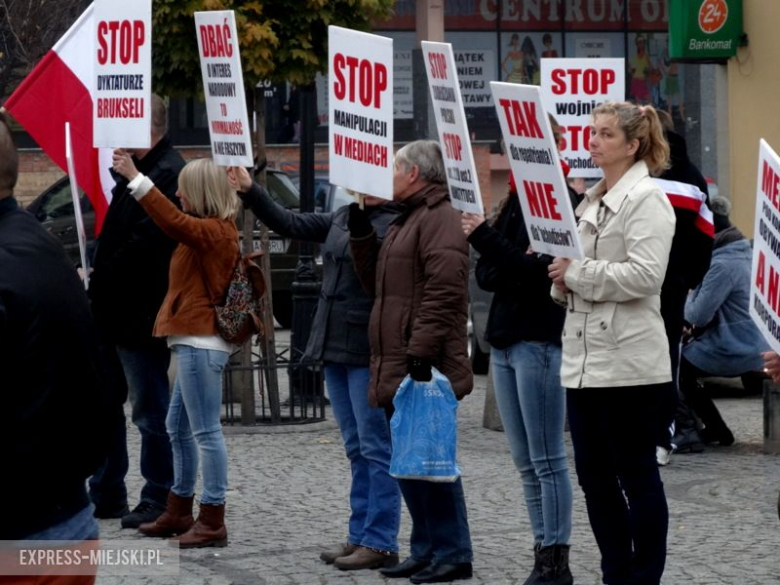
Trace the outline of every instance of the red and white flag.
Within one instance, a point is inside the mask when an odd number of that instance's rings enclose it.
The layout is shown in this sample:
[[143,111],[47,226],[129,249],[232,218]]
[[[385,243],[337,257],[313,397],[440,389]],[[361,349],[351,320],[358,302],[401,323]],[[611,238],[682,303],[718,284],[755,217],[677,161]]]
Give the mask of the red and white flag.
[[67,174],[65,130],[66,121],[70,123],[76,174],[80,186],[88,196],[95,211],[95,231],[99,234],[111,197],[111,190],[115,184],[109,171],[111,164],[111,150],[93,148],[93,102],[90,91],[94,65],[92,57],[95,45],[95,27],[93,5],[90,5],[74,24],[41,60],[3,105],[56,164]]
[[707,204],[707,199],[705,194],[696,186],[691,184],[656,178],[654,180],[659,187],[664,190],[673,207],[688,210],[697,214],[695,224],[697,229],[710,237],[714,237],[713,215]]

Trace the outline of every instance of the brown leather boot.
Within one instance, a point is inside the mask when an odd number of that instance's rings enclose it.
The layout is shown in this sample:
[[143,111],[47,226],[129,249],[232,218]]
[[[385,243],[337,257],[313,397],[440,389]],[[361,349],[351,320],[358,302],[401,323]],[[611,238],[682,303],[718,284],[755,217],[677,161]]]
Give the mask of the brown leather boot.
[[227,546],[227,532],[224,522],[224,515],[225,505],[214,505],[201,503],[198,518],[189,530],[185,533],[172,539],[178,541],[180,548],[223,547]]
[[361,546],[358,546],[352,553],[347,556],[337,558],[334,562],[334,566],[341,570],[350,570],[373,569],[384,567],[391,567],[398,564],[398,553],[383,552]]
[[153,522],[144,523],[139,526],[139,531],[148,536],[157,537],[169,537],[187,532],[194,525],[194,519],[192,513],[194,496],[182,497],[177,495],[171,491],[168,495],[166,507],[165,511]]
[[328,564],[333,564],[336,559],[340,557],[345,557],[350,555],[357,549],[357,545],[348,542],[339,545],[330,550],[324,551],[320,554],[320,559]]

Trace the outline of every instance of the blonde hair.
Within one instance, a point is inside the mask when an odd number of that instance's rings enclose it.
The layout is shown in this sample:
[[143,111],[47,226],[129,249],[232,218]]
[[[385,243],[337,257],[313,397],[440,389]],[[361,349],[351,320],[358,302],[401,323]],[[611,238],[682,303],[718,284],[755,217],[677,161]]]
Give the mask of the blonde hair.
[[600,115],[616,117],[618,126],[623,132],[627,141],[637,140],[639,144],[634,157],[635,161],[642,160],[647,164],[650,174],[656,176],[669,168],[670,164],[670,153],[669,146],[664,136],[663,128],[657,112],[652,106],[638,106],[629,102],[605,102],[594,109],[592,115],[593,119]]
[[178,181],[180,189],[186,197],[192,211],[197,215],[203,217],[215,217],[221,219],[231,219],[235,218],[240,207],[240,203],[235,191],[228,184],[226,172],[221,168],[216,166],[211,159],[204,158],[191,161],[181,171]]

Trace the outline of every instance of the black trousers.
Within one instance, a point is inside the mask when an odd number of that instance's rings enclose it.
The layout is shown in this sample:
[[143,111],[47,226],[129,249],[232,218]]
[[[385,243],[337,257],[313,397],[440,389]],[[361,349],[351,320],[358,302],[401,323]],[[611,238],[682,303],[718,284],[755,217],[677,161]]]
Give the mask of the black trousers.
[[[701,377],[707,377],[713,375],[698,368],[682,356],[680,364],[680,389],[685,401],[696,416],[700,418],[705,428],[716,433],[720,433],[728,429],[717,407],[702,385],[697,381]],[[677,424],[683,428],[691,422],[685,420],[684,413],[678,413],[678,420]]]
[[659,585],[665,566],[668,523],[668,507],[655,456],[656,439],[660,422],[667,414],[668,394],[673,391],[673,384],[668,383],[628,387],[567,389],[567,402],[571,434],[575,455],[575,465],[579,483],[584,493],[591,526],[602,556],[603,583],[614,585]]

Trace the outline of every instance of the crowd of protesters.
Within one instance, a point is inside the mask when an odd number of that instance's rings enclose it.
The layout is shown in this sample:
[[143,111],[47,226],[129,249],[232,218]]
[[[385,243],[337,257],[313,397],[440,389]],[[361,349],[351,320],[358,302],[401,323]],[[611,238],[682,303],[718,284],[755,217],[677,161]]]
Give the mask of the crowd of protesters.
[[[715,240],[689,231],[694,222],[652,177],[701,185],[679,139],[651,106],[607,102],[594,109],[589,151],[604,177],[582,195],[570,192],[584,254],[583,259],[551,258],[531,249],[513,178],[494,218],[456,212],[450,203],[442,154],[437,141],[415,141],[395,154],[392,203],[370,197],[331,213],[295,213],[276,204],[242,167],[220,168],[207,158],[185,164],[166,138],[166,107],[154,96],[151,149],[113,152],[116,186],[96,252],[89,299],[59,244],[12,198],[19,165],[8,127],[0,120],[0,357],[14,393],[0,428],[5,445],[19,445],[9,461],[28,478],[24,490],[6,482],[0,490],[14,505],[0,530],[0,538],[94,540],[99,530],[94,518],[114,518],[148,536],[174,538],[182,548],[228,545],[225,517],[228,455],[221,427],[222,374],[234,347],[218,334],[214,307],[221,304],[240,253],[235,219],[241,203],[279,234],[323,245],[323,287],[305,355],[324,364],[326,386],[351,469],[350,510],[345,539],[319,556],[340,570],[377,569],[387,578],[407,578],[414,584],[471,579],[473,554],[462,480],[441,482],[391,477],[393,399],[403,379],[429,383],[435,370],[447,377],[458,400],[472,391],[473,379],[467,356],[467,284],[469,243],[481,254],[476,270],[477,284],[494,294],[487,327],[497,404],[515,466],[520,475],[534,544],[534,564],[523,584],[573,584],[569,560],[573,497],[564,444],[564,419],[568,412],[576,473],[599,550],[604,584],[658,585],[664,570],[669,512],[658,467],[675,448],[708,442],[730,445],[735,439],[712,402],[699,390],[698,379],[710,374],[735,375],[762,368],[780,382],[780,358],[768,350],[747,315],[750,245],[728,221],[727,203],[715,199]],[[124,480],[128,465],[123,404],[128,395],[142,439],[140,464],[145,483],[137,506],[130,511]],[[412,518],[410,552],[400,563],[397,538],[402,497]],[[709,362],[719,352],[734,359],[733,344],[740,344],[739,363]],[[198,515],[193,515],[199,462],[203,479]],[[169,391],[167,374],[171,352],[177,361],[177,377]],[[679,350],[686,320],[694,326],[693,340]],[[52,495],[43,474],[54,474],[62,486]],[[68,331],[69,343],[51,351],[63,331]],[[694,260],[685,251],[701,251]]]

